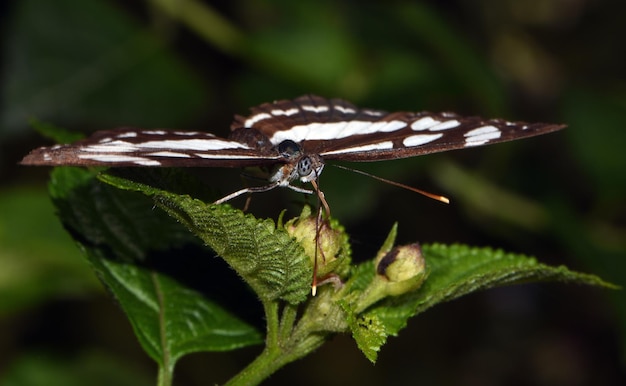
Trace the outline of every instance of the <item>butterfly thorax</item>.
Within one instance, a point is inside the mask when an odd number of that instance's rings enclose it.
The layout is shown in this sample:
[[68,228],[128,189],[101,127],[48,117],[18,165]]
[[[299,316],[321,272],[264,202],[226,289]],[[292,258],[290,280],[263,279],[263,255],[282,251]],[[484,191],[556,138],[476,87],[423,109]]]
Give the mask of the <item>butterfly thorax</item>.
[[284,140],[276,146],[276,150],[284,160],[285,164],[277,168],[270,178],[270,182],[275,182],[280,181],[280,186],[285,186],[297,179],[304,183],[316,180],[323,170],[324,164],[320,156],[316,154],[306,154],[296,142],[289,140]]

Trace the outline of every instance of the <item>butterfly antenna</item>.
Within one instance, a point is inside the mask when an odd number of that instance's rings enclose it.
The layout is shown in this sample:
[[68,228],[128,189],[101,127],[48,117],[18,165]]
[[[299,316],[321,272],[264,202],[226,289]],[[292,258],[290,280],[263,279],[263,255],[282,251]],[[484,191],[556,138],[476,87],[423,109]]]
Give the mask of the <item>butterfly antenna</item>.
[[447,197],[430,193],[404,184],[383,178],[360,170],[347,167],[341,165],[333,164],[332,166],[353,172],[373,178],[379,181],[387,183],[391,185],[399,187],[422,195],[435,200],[448,204],[451,202]]

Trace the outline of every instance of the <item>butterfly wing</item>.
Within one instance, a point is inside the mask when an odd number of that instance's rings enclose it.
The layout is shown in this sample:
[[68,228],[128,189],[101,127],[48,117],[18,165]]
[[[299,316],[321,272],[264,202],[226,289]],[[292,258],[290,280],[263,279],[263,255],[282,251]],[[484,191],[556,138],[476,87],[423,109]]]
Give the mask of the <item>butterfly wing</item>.
[[[419,113],[390,114],[375,122],[370,123],[364,122],[358,123],[367,134],[354,135],[350,141],[343,139],[334,141],[318,153],[326,160],[339,159],[349,161],[374,161],[403,158],[438,152],[486,145],[530,137],[562,129],[564,125],[538,123],[510,122],[499,119],[485,120],[479,117],[463,117],[452,114],[435,114],[425,112]],[[310,143],[310,147],[319,147],[322,143]]]
[[221,138],[205,132],[194,132],[155,130],[141,130],[129,128],[96,132],[89,138],[70,144],[35,149],[24,158],[21,163],[27,165],[46,165],[57,166],[61,165],[84,166],[114,166],[118,167],[135,166],[168,167],[228,167],[259,166],[279,162],[280,158],[275,153],[253,148],[249,145],[238,141]]
[[231,139],[224,139],[208,133],[156,130],[121,129],[98,132],[87,139],[71,144],[36,149],[24,158],[21,164],[36,165],[65,165],[88,166],[94,165],[176,167],[191,166],[235,167],[268,165],[287,161],[273,149],[285,140],[295,141],[307,154],[316,154],[327,160],[372,161],[402,158],[443,151],[478,146],[529,137],[561,129],[563,125],[538,123],[510,122],[498,119],[486,120],[476,117],[464,117],[449,113],[434,114],[426,112],[417,113],[403,112],[389,113],[379,110],[361,109],[341,99],[327,99],[311,95],[307,95],[291,100],[283,100],[252,107],[249,117],[236,116],[232,127]]
[[380,110],[360,109],[348,102],[338,99],[326,99],[309,94],[293,100],[284,100],[256,106],[248,117],[237,117],[231,129],[247,128],[256,129],[267,137],[274,146],[285,140],[291,140],[299,144],[307,154],[318,154],[327,160],[372,161],[402,158],[437,152],[485,145],[529,137],[563,129],[564,125],[538,123],[510,122],[499,119],[486,120],[479,117],[464,117],[451,113],[403,112],[389,113]]

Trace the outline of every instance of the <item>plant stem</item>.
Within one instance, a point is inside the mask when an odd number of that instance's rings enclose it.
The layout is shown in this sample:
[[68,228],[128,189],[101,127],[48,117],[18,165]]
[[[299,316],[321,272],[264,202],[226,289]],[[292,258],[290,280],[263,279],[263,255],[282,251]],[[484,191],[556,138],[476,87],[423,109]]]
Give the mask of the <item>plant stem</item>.
[[278,302],[274,301],[264,301],[263,304],[265,313],[266,321],[266,347],[277,347],[279,343],[279,325],[278,306]]
[[305,339],[294,344],[290,347],[266,347],[262,353],[242,371],[225,384],[232,386],[243,385],[247,386],[252,385],[256,385],[287,364],[303,357],[316,349],[324,343],[325,339],[322,335],[311,335]]
[[288,362],[281,360],[281,354],[280,350],[267,348],[252,362],[243,370],[225,384],[233,386],[238,385],[255,385],[260,383]]
[[292,333],[297,314],[297,306],[288,304],[284,308],[282,313],[281,318],[279,329],[279,339],[283,340],[287,340]]
[[297,307],[292,305],[286,305],[283,310],[282,318],[279,318],[279,302],[263,302],[266,316],[267,328],[266,346],[263,352],[241,372],[228,381],[226,385],[253,385],[258,384],[285,365],[303,357],[319,347],[325,340],[324,334],[315,333],[305,328],[294,328],[294,323],[296,319]]
[[157,384],[159,386],[171,386],[172,384],[172,371],[173,369],[166,366],[161,366],[159,367]]

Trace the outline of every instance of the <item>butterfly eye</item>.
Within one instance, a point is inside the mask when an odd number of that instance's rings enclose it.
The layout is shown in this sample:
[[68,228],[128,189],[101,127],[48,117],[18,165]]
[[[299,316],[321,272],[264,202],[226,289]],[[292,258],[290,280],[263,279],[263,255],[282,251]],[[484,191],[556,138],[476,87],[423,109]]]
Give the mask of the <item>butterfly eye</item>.
[[301,154],[301,149],[298,144],[291,140],[284,140],[276,147],[280,155],[288,159],[293,159]]

